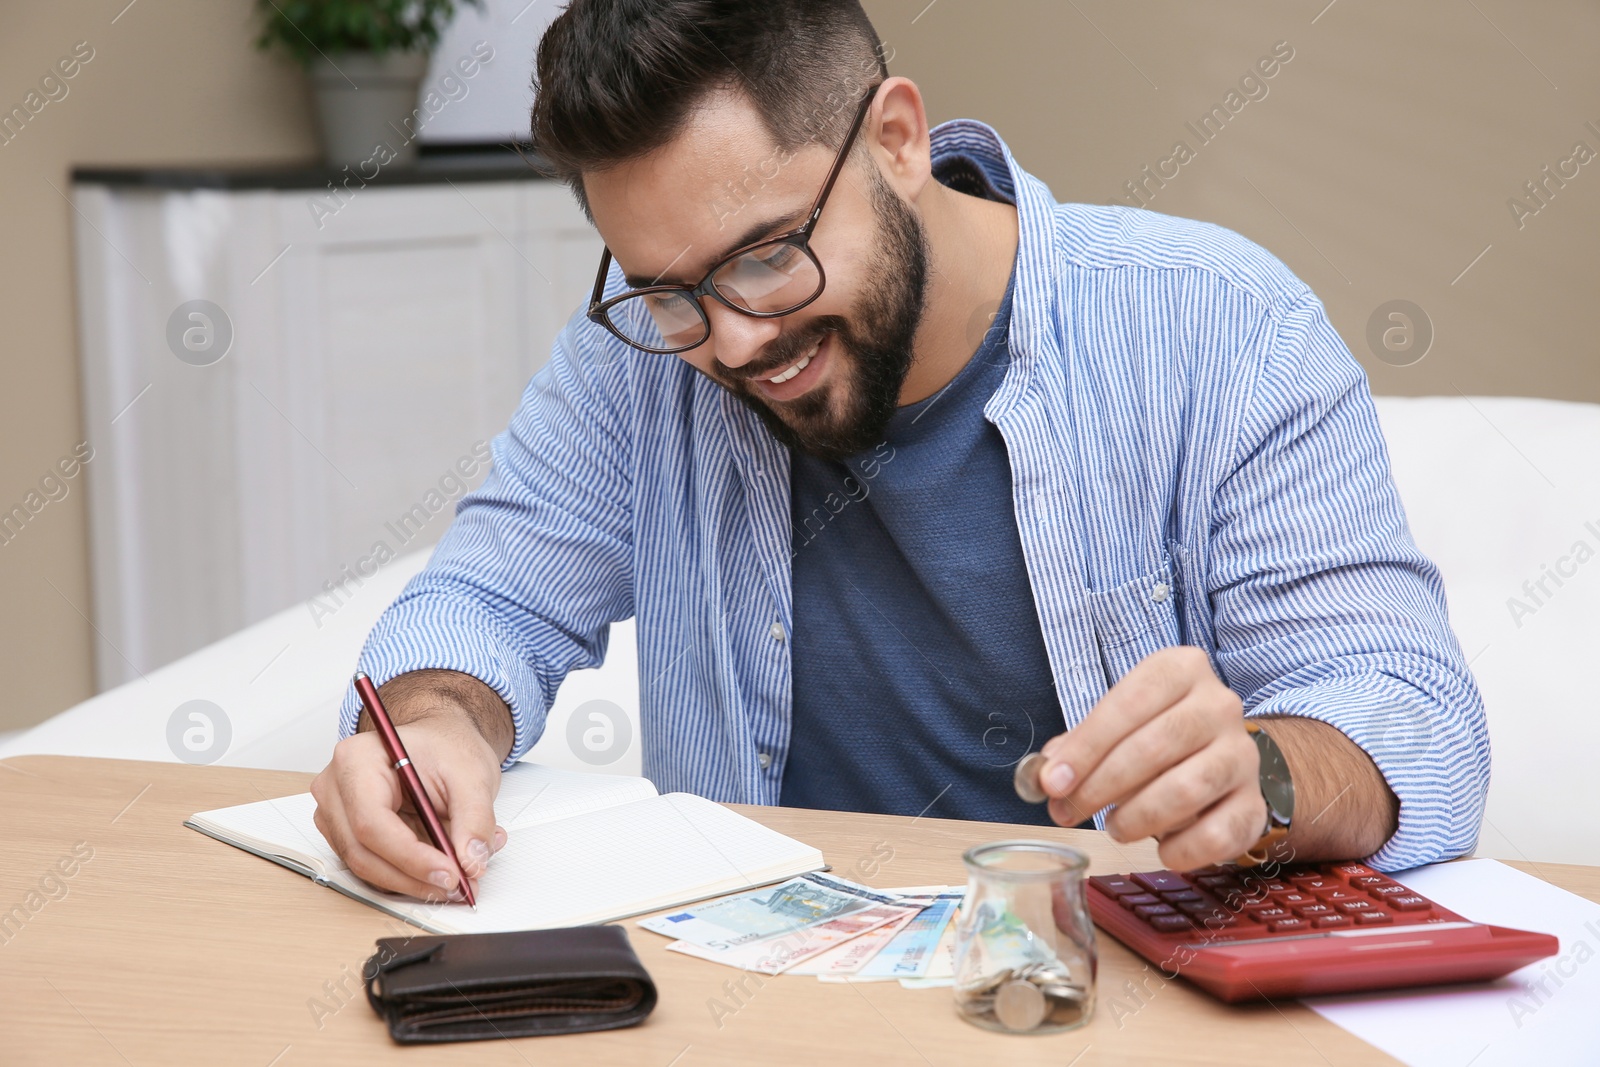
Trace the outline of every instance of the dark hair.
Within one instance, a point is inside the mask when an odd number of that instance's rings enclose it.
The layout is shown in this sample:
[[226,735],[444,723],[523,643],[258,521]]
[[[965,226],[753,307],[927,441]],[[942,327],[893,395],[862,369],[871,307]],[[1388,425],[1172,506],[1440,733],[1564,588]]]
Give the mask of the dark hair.
[[683,129],[695,105],[708,93],[731,88],[746,93],[781,150],[817,143],[836,146],[847,130],[862,92],[888,75],[879,39],[858,0],[573,0],[547,29],[538,47],[532,127],[533,143],[551,175],[566,182],[589,215],[582,175],[639,158],[671,141]]

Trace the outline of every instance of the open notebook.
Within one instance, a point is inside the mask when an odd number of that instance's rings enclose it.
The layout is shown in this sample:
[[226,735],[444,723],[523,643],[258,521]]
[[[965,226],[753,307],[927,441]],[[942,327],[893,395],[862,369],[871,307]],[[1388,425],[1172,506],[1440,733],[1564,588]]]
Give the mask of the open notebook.
[[508,831],[508,841],[479,883],[476,913],[464,904],[432,904],[372,887],[351,873],[313,825],[314,798],[308,793],[198,813],[184,825],[293,870],[431,932],[449,934],[552,928],[604,922],[773,882],[826,866],[820,852],[713,802],[685,792],[659,795],[647,779],[561,770],[521,762],[505,772],[495,805],[497,822]]

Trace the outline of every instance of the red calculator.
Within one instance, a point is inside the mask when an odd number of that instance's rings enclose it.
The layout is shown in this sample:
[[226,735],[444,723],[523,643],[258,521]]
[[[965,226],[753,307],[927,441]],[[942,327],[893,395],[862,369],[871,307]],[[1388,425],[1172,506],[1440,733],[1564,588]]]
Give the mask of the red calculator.
[[1182,873],[1168,870],[1090,877],[1088,901],[1095,923],[1168,975],[1179,974],[1226,1002],[1494,979],[1560,950],[1553,935],[1473,923],[1361,863],[1332,863],[1254,868],[1219,865]]

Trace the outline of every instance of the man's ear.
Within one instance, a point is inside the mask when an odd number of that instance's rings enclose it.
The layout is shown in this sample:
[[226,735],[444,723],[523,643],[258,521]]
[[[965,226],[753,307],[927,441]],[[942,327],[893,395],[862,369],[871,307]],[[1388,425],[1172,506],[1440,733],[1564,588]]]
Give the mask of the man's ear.
[[913,81],[903,77],[891,77],[882,84],[867,120],[868,128],[864,135],[891,186],[909,201],[916,201],[931,178],[931,157],[930,134],[922,95]]

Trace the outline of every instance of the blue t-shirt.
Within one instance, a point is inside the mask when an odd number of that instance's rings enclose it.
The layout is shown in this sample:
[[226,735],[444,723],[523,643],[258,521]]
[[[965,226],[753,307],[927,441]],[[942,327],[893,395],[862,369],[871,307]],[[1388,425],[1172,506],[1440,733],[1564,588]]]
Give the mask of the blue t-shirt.
[[1012,787],[1015,762],[1061,730],[1063,721],[1029,585],[1012,505],[1012,478],[1004,439],[981,411],[1002,380],[1010,360],[1006,337],[1012,295],[1010,286],[977,352],[944,390],[894,413],[882,444],[839,463],[794,453],[791,458],[793,724],[780,795],[785,806],[1040,824],[1051,823],[1045,807],[1020,801]]

